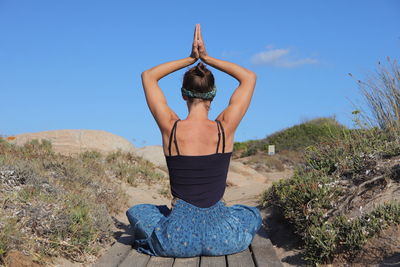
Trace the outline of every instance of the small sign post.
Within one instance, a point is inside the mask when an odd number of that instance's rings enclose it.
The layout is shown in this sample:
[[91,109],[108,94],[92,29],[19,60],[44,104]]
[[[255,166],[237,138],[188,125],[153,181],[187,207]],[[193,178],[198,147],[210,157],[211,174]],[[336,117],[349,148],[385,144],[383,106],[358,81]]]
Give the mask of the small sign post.
[[275,155],[275,145],[268,145],[268,155]]

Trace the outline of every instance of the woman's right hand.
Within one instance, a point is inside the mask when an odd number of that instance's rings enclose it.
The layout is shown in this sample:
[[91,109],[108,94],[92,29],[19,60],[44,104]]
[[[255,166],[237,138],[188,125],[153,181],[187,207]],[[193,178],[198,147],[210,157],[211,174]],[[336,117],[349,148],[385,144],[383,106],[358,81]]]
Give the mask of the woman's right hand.
[[196,24],[195,28],[193,41],[191,55],[189,56],[193,58],[197,61],[199,58],[198,41],[198,25],[200,24]]

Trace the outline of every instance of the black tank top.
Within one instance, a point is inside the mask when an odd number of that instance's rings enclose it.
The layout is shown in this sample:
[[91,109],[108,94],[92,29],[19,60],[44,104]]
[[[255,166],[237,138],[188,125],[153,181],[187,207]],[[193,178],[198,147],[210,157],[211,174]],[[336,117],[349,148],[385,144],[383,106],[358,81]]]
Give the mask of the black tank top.
[[[172,195],[198,207],[203,208],[207,208],[218,202],[223,196],[225,191],[227,175],[232,152],[225,152],[225,135],[223,127],[220,121],[216,120],[218,131],[218,140],[216,153],[208,155],[180,155],[176,137],[176,129],[179,118],[174,124],[171,131],[168,149],[169,151],[169,156],[165,156],[169,172],[171,191]],[[174,138],[174,142],[176,149],[178,155],[171,156],[171,150],[172,138]],[[222,153],[218,153],[221,136],[222,132]]]

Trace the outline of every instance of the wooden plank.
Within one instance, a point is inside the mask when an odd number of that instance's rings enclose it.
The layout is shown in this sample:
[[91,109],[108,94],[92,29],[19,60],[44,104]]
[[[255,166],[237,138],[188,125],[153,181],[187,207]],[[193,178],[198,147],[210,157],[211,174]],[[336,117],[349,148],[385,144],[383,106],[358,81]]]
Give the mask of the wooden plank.
[[283,266],[274,249],[270,239],[266,238],[267,234],[264,228],[262,226],[259,231],[255,236],[250,246],[250,250],[252,251],[253,258],[255,263],[257,267],[283,267]]
[[194,257],[190,258],[175,258],[175,260],[173,266],[174,267],[199,267],[200,259],[200,257]]
[[172,267],[174,262],[174,258],[164,257],[156,257],[152,256],[149,261],[147,265],[147,267]]
[[134,240],[134,238],[133,234],[130,229],[127,232],[123,233],[117,241],[113,244],[111,248],[109,248],[93,266],[94,267],[117,267],[124,258],[129,254],[132,249],[132,244]]
[[200,267],[226,267],[226,256],[201,256],[200,261]]
[[132,249],[132,250],[128,255],[118,267],[145,267],[149,260],[150,260],[150,256],[142,253],[137,252],[135,249]]
[[238,253],[227,255],[227,262],[229,267],[255,267],[251,253],[248,247],[247,249]]

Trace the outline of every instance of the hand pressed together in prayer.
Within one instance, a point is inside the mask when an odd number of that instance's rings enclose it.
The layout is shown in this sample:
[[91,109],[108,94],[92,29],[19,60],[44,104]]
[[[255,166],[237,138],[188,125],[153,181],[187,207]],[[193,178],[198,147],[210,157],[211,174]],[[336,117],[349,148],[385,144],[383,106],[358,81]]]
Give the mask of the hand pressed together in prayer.
[[202,36],[201,32],[201,28],[200,24],[196,24],[194,33],[194,37],[192,45],[192,51],[190,57],[195,58],[196,60],[200,58],[202,61],[208,55],[206,51],[204,42]]

